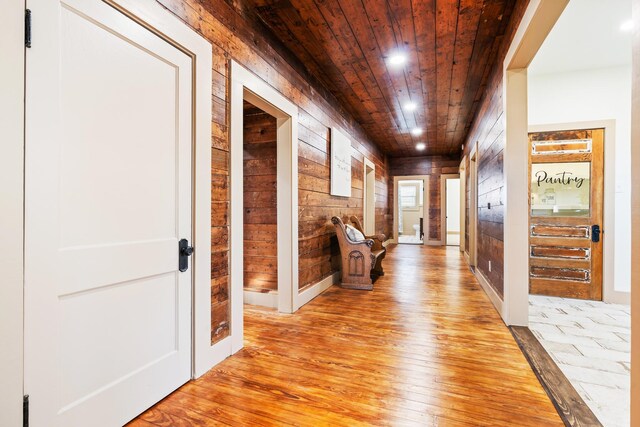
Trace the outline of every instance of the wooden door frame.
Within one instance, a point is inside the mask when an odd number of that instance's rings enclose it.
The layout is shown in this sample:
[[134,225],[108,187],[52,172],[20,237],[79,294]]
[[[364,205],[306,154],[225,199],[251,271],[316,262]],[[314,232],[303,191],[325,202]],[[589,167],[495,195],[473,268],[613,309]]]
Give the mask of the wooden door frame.
[[[363,180],[363,225],[365,234],[370,235],[375,234],[375,165],[372,161],[365,157],[363,163],[363,173],[364,171]],[[371,169],[373,174],[373,197],[369,201],[368,193],[367,168]]]
[[464,255],[466,248],[466,170],[465,168],[466,156],[464,156],[461,161],[459,168],[460,182],[460,250]]
[[425,214],[427,205],[430,198],[429,183],[430,175],[408,175],[406,176],[394,176],[394,181],[393,220],[392,239],[392,243],[398,243],[398,229],[397,231],[398,223],[398,182],[408,180],[423,180],[423,192],[424,190],[422,211],[424,235],[423,240],[423,245],[440,245],[439,241],[428,241],[429,219]]
[[12,426],[22,425],[23,367],[23,290],[24,286],[23,267],[23,224],[24,136],[24,19],[25,1],[11,1],[4,4],[3,11],[0,15],[0,56],[6,59],[9,66],[0,69],[0,138],[3,142],[0,149],[0,180],[3,184],[0,193],[0,202],[3,210],[0,233],[3,237],[3,243],[0,249],[0,269],[3,273],[2,287],[0,285],[0,335],[3,340],[3,349],[0,353],[0,375],[3,385],[0,389],[0,425]]
[[[447,204],[446,183],[447,179],[460,179],[460,173],[456,174],[444,174],[440,175],[440,183],[441,205],[441,243],[443,246],[447,246],[447,226],[446,222],[447,212]],[[462,234],[460,238],[462,241]]]
[[602,292],[603,301],[612,303],[625,304],[630,304],[630,293],[616,291],[614,286],[615,282],[614,260],[615,246],[615,146],[615,120],[599,120],[564,123],[558,123],[529,126],[529,132],[550,132],[566,130],[593,129],[604,129],[604,177],[603,222],[602,226],[603,236],[603,269]]

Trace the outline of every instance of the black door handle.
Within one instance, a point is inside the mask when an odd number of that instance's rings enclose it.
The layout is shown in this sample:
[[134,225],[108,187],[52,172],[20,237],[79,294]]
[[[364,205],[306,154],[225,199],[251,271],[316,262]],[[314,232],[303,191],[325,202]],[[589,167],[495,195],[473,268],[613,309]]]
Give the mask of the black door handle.
[[187,239],[181,239],[179,242],[179,272],[185,272],[188,268],[188,259],[193,253],[194,249],[189,244]]
[[600,226],[598,225],[592,225],[591,228],[591,238],[592,242],[596,243],[600,241],[600,232],[601,234]]

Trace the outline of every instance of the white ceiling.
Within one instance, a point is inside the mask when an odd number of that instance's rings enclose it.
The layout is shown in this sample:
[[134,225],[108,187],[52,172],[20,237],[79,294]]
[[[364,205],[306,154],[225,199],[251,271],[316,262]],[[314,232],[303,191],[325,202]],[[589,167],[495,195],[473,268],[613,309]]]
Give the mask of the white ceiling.
[[631,31],[620,31],[621,24],[631,19],[631,0],[571,0],[529,67],[529,74],[544,74],[619,66],[631,63]]

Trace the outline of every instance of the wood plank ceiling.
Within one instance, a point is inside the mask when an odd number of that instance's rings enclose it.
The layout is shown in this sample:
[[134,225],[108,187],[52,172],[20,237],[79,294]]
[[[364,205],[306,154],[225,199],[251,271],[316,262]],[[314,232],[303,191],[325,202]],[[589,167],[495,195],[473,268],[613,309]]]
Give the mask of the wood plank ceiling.
[[[286,47],[336,96],[343,106],[364,128],[372,140],[391,156],[458,155],[481,99],[489,73],[495,62],[498,49],[516,0],[246,0],[247,4]],[[405,53],[408,62],[402,66],[393,66],[388,59],[397,52]],[[413,128],[423,128],[423,133],[417,136],[410,133]],[[415,148],[417,143],[426,143],[426,150],[420,151]],[[418,106],[410,112],[405,106],[410,101]]]

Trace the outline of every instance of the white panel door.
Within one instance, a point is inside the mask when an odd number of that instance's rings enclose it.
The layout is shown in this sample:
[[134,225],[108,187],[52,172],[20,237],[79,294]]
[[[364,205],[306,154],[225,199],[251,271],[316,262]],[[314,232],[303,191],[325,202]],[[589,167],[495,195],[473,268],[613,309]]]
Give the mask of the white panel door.
[[190,379],[191,371],[191,272],[178,272],[178,240],[191,238],[192,66],[190,57],[123,14],[99,0],[27,0],[33,16],[33,45],[26,54],[25,350],[25,393],[29,394],[31,426],[120,426]]

